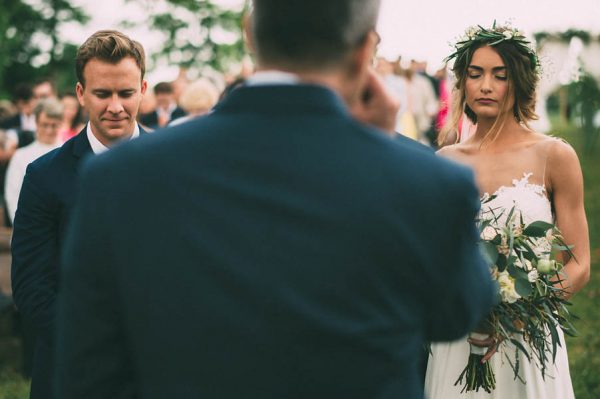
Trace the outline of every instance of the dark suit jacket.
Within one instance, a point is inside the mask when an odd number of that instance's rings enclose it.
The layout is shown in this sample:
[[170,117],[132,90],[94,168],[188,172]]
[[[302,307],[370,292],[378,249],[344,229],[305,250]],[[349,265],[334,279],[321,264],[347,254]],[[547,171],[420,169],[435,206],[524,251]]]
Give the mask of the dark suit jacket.
[[415,361],[422,353],[422,342],[456,339],[467,333],[491,307],[493,294],[489,273],[478,252],[474,219],[480,203],[471,172],[410,144],[394,141],[378,131],[353,121],[339,97],[321,86],[242,87],[229,95],[213,114],[128,144],[93,159],[82,174],[80,196],[67,239],[58,314],[58,378],[60,398],[422,398],[422,389]]
[[[156,110],[149,113],[141,115],[140,119],[140,123],[149,128],[154,129],[159,129],[158,122],[158,114]],[[171,115],[169,122],[178,118],[185,116],[186,112],[181,108],[177,106]]]
[[53,348],[53,337],[55,322],[55,303],[58,287],[58,267],[67,224],[75,201],[76,179],[82,159],[93,153],[84,128],[79,134],[68,141],[61,147],[50,152],[30,164],[27,168],[20,194],[15,219],[11,245],[12,257],[12,287],[14,300],[22,316],[35,328],[37,335],[32,377],[31,398],[53,398],[52,380],[54,371]]

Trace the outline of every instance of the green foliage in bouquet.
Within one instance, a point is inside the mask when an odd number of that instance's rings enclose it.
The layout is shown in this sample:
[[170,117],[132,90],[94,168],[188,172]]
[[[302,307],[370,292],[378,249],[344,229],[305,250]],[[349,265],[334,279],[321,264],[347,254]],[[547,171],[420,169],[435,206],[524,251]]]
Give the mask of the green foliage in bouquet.
[[[479,223],[482,252],[490,265],[492,278],[498,283],[499,304],[494,308],[486,321],[486,329],[499,343],[499,350],[506,358],[513,369],[515,378],[525,383],[519,376],[519,352],[523,354],[529,362],[535,362],[544,377],[549,363],[554,363],[558,346],[561,345],[558,329],[571,336],[577,334],[571,322],[572,316],[567,308],[570,304],[566,298],[566,293],[563,287],[564,275],[561,271],[563,265],[550,257],[557,252],[565,252],[569,256],[573,256],[571,249],[564,241],[557,226],[543,221],[535,221],[525,226],[522,216],[513,207],[504,218],[503,214],[495,215],[493,209],[483,213]],[[454,385],[463,384],[463,392],[482,389],[490,393],[495,387],[495,379],[493,370],[489,363],[482,363],[484,353],[478,353],[476,348],[472,349],[467,365]],[[511,342],[515,348],[513,353],[506,344]]]

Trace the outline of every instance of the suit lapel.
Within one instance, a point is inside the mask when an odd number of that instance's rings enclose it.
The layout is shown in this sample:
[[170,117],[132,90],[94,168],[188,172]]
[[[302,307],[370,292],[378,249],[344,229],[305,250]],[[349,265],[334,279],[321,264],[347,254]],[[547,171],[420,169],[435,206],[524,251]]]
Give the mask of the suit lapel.
[[[75,169],[77,169],[80,163],[81,158],[88,155],[93,154],[93,152],[87,136],[87,124],[73,139],[73,147],[72,154],[75,160]],[[144,136],[148,134],[140,125],[139,130],[140,136]]]
[[87,126],[82,129],[80,133],[73,138],[73,149],[72,153],[74,157],[78,160],[84,156],[92,152],[92,149],[90,145],[89,141],[87,137]]

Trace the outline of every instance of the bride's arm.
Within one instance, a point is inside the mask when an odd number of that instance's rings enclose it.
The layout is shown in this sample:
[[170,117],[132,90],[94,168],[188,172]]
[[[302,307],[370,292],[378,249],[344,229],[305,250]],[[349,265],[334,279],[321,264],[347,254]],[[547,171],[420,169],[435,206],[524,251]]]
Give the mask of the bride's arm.
[[572,251],[576,258],[570,258],[565,252],[564,256],[565,266],[563,270],[566,275],[565,287],[571,295],[582,289],[590,279],[590,248],[588,226],[584,206],[583,176],[578,158],[572,147],[558,140],[551,150],[547,162],[547,170],[549,174],[550,186],[552,193],[557,225],[563,235],[565,243],[573,246]]

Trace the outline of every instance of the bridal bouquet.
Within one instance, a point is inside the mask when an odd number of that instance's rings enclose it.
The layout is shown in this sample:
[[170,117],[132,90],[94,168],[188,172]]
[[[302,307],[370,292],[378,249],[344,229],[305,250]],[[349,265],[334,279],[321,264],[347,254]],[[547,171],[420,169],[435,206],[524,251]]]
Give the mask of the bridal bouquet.
[[[544,377],[549,360],[554,364],[557,348],[560,343],[558,332],[559,328],[569,335],[575,334],[567,307],[568,303],[561,282],[563,281],[562,264],[550,258],[555,251],[564,251],[573,256],[569,246],[564,243],[563,239],[555,225],[541,221],[537,221],[525,225],[520,214],[513,207],[507,215],[496,215],[493,209],[482,213],[479,225],[482,251],[491,266],[491,275],[498,285],[499,304],[495,307],[485,322],[485,331],[499,343],[499,353],[504,355],[514,371],[515,379],[519,378],[519,351],[530,361],[535,361]],[[462,392],[483,389],[489,393],[495,388],[495,376],[489,362],[482,363],[482,359],[487,349],[471,345],[471,352],[467,365],[455,383],[463,385]],[[509,349],[508,342],[513,343],[514,351]]]

